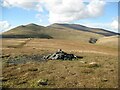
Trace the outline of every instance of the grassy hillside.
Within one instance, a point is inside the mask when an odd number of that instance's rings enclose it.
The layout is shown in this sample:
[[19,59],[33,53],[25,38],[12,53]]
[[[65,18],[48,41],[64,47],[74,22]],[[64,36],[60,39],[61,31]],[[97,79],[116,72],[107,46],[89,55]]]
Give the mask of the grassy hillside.
[[106,36],[110,36],[118,34],[104,29],[99,28],[95,28],[87,27],[82,25],[76,24],[60,24],[56,23],[50,26],[52,27],[59,28],[57,27],[62,28],[60,27],[64,28],[62,27],[66,28],[70,28],[76,30],[87,32],[89,32],[102,35]]
[[3,38],[47,38],[62,39],[73,40],[88,41],[91,37],[98,38],[105,36],[103,35],[90,32],[88,32],[81,30],[78,31],[78,30],[71,28],[69,28],[61,26],[53,27],[52,25],[47,27],[40,26],[35,24],[29,24],[24,26],[22,25],[23,26],[19,26],[8,31],[4,33],[3,32],[3,36],[2,34]]
[[[77,28],[72,27],[75,25],[70,25],[70,27],[62,25],[56,24],[55,24],[45,27],[34,24],[27,24],[29,25],[25,25],[19,26],[4,33],[3,34],[4,38],[0,39],[2,43],[2,45],[0,49],[2,51],[2,55],[0,55],[2,64],[2,70],[3,74],[0,80],[2,80],[2,84],[0,84],[4,88],[117,88],[118,86],[118,48],[116,48],[118,44],[118,36],[112,36],[106,37],[106,35],[110,34],[110,33],[101,29],[97,30],[83,26],[77,25],[74,26]],[[45,55],[51,54],[57,51],[59,49],[61,49],[66,52],[70,54],[73,54],[82,57],[74,60],[46,60],[48,61],[44,60],[42,62],[42,57]],[[88,43],[90,38],[97,38],[98,40],[96,44],[86,43],[87,41]],[[40,84],[41,81],[48,83],[46,85]],[[92,63],[97,63],[95,64],[90,64]]]
[[45,27],[31,23],[31,24],[26,25],[22,25],[12,29],[8,31],[3,33],[2,37],[5,38],[40,38],[55,39],[59,39],[72,40],[76,40],[80,41],[89,42],[90,38],[94,38],[98,39],[102,37],[112,35],[116,35],[116,33],[115,33],[101,29],[94,28],[90,28],[85,26],[74,24],[53,24],[49,26]]
[[[3,40],[2,38],[2,49],[1,49],[3,54],[2,57],[2,71],[3,73],[2,78],[2,84],[3,88],[117,88],[118,86],[118,53],[117,49],[116,49],[109,47],[105,47],[100,45],[90,44],[88,43],[68,40],[48,39],[35,39],[37,38],[31,39],[19,39],[11,38],[13,39],[8,38],[4,38]],[[70,60],[63,61],[65,60],[55,60],[41,61],[40,57],[44,55],[49,54],[55,52],[60,48],[65,51],[65,52],[74,54],[83,57],[83,58],[75,60],[69,61]],[[39,82],[41,80],[47,80],[47,85],[40,85]],[[96,62],[98,66],[91,66],[90,63],[92,62]]]
[[24,25],[20,26],[19,26],[8,31],[4,33],[3,33],[2,37],[5,38],[52,38],[52,37],[46,34],[41,32],[41,31],[45,29],[43,28],[45,27],[34,24],[29,24],[25,26]]
[[119,47],[118,44],[119,46],[118,42],[120,38],[120,36],[117,35],[115,36],[103,37],[99,39],[96,43],[97,45],[101,45],[105,46],[118,48]]

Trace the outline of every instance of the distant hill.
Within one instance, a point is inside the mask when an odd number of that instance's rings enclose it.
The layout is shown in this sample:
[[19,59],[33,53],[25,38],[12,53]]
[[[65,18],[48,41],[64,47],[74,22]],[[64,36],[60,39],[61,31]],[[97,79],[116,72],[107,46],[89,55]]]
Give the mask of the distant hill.
[[55,39],[65,39],[74,40],[87,41],[87,43],[89,39],[92,38],[96,38],[98,39],[102,37],[107,36],[117,35],[116,33],[112,32],[102,29],[94,28],[90,28],[85,26],[74,24],[53,24],[49,26],[46,27],[38,25],[32,23],[27,25],[22,25],[12,29],[8,31],[3,33],[2,36],[4,38],[40,38]]
[[119,46],[118,42],[120,38],[120,36],[116,35],[115,36],[103,37],[99,39],[96,43],[98,45],[102,45],[112,47],[114,47],[118,48],[119,47],[118,44]]
[[52,37],[44,33],[41,33],[41,29],[42,31],[45,27],[34,24],[30,23],[32,24],[24,25],[22,25],[12,29],[8,31],[3,33],[2,36],[4,38],[52,38]]
[[90,32],[103,35],[106,36],[118,35],[116,34],[118,33],[113,32],[103,29],[99,28],[95,28],[87,27],[82,25],[76,24],[60,24],[56,23],[50,26],[55,27],[64,27],[71,28],[77,30],[88,32]]

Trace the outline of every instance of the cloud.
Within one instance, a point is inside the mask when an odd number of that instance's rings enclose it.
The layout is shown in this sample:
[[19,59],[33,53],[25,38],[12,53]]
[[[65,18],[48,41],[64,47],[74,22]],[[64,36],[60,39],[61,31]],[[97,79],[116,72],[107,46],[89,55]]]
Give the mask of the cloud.
[[105,2],[101,0],[94,0],[90,2],[91,3],[87,5],[87,10],[88,10],[86,14],[88,13],[90,17],[94,17],[101,16],[103,13],[104,8],[105,4]]
[[40,19],[45,17],[41,14],[36,14],[35,18],[39,20],[39,22],[42,22],[44,20]]
[[91,2],[86,3],[81,0],[4,0],[3,2],[3,6],[6,7],[17,7],[27,9],[29,10],[32,9],[36,10],[41,13],[42,11],[43,13],[43,8],[47,10],[49,13],[49,22],[52,23],[66,23],[86,18],[90,18],[97,17],[103,14],[104,7],[105,5],[105,1],[103,0],[91,0]]
[[91,23],[93,22],[86,23],[82,23],[82,25],[83,25],[94,28],[100,28],[107,29],[114,32],[119,32],[120,34],[119,29],[119,24],[118,19],[114,19],[110,22],[102,23]]
[[98,23],[100,22],[96,23],[90,22],[88,23],[80,23],[83,25],[93,28],[107,28],[105,27],[109,25],[110,26],[108,23]]
[[45,5],[46,9],[49,11],[49,19],[50,23],[63,23],[67,22],[65,23],[71,22],[77,20],[83,19],[86,18],[90,18],[97,17],[103,14],[104,6],[105,6],[105,2],[102,0],[93,0],[87,4],[81,0],[44,0]]
[[9,25],[8,21],[0,21],[0,32],[6,31],[6,30],[10,28],[10,23]]
[[39,6],[39,0],[34,1],[36,0],[3,0],[2,6],[7,7],[17,7],[29,10],[32,9],[39,10],[37,11],[42,11],[42,7]]
[[119,26],[118,22],[119,24],[118,20],[113,20],[110,25],[112,29],[117,30],[118,30],[118,24]]

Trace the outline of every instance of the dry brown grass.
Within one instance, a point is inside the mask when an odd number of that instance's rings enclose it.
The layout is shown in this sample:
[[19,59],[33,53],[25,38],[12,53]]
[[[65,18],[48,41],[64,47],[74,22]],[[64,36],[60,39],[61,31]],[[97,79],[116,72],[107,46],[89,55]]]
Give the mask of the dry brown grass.
[[[5,66],[3,71],[3,75],[6,80],[3,82],[3,86],[6,87],[24,87],[26,88],[31,87],[46,88],[44,87],[52,88],[52,87],[56,88],[60,87],[61,88],[78,88],[76,87],[82,88],[86,88],[84,87],[91,88],[117,88],[118,80],[117,62],[117,58],[116,57],[100,56],[95,55],[95,56],[91,54],[92,55],[86,55],[82,60],[70,61],[62,61],[56,60],[53,61],[51,60],[47,62],[30,62],[26,64],[15,65]],[[42,79],[48,79],[48,85],[46,86],[38,86],[37,80],[38,81]],[[89,67],[89,63],[94,61],[100,64],[102,66],[98,67]],[[85,61],[88,63],[82,63],[79,61]]]
[[[10,48],[6,46],[9,44],[11,46],[17,44],[21,44],[20,42],[24,41],[25,43],[26,39],[14,39],[13,41],[10,39],[3,39],[3,50],[2,48],[3,54],[10,54],[10,57],[12,57],[26,54],[29,55],[36,54],[51,53],[55,51],[60,48],[69,53],[73,53],[76,55],[82,56],[84,58],[72,61],[50,60],[46,62],[29,62],[25,64],[9,65],[7,63],[3,63],[3,87],[31,88],[57,88],[105,88],[117,88],[118,86],[118,58],[117,53],[118,53],[117,49],[108,47],[104,47],[99,45],[95,45],[89,44],[82,42],[67,40],[47,39],[32,39],[21,47],[13,48],[15,47]],[[47,79],[48,81],[48,85],[42,86],[43,85],[38,85],[38,81],[42,79],[42,80]],[[101,66],[97,67],[90,67],[88,64],[92,62],[96,62]],[[8,59],[7,58],[3,58],[3,62]],[[92,52],[90,51],[94,51],[94,53]],[[12,43],[9,42],[12,41]],[[102,53],[97,53],[100,52]],[[87,63],[82,63],[85,62]]]
[[120,39],[120,37],[118,36],[110,36],[108,37],[104,37],[100,38],[97,42],[98,45],[108,46],[109,47],[118,48],[119,46],[118,42]]
[[[117,55],[118,53],[118,49],[113,48],[104,46],[104,47],[100,45],[96,45],[87,43],[81,41],[65,40],[49,39],[32,39],[28,42],[26,43],[25,42],[29,40],[30,39],[11,39],[13,40],[9,39],[11,40],[7,39],[3,39],[2,41],[3,43],[2,47],[3,53],[19,54],[23,54],[23,53],[27,54],[38,53],[50,52],[54,52],[58,49],[62,49],[67,52],[71,53],[72,51],[72,53],[77,52],[95,53],[101,53],[101,54],[103,53],[111,55]],[[25,45],[22,46],[23,47],[14,48],[15,46],[18,47],[16,46],[20,46],[24,43],[25,43]],[[13,47],[13,48],[9,48],[9,47]]]

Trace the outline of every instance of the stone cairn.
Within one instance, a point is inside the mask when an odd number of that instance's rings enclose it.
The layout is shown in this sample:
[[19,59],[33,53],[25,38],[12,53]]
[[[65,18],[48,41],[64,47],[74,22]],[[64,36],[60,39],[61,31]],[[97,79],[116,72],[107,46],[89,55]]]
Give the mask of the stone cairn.
[[43,56],[43,59],[46,60],[69,60],[78,59],[76,58],[78,57],[73,54],[68,54],[65,52],[61,50],[63,49],[58,49],[58,51],[52,54],[48,54],[47,56]]

